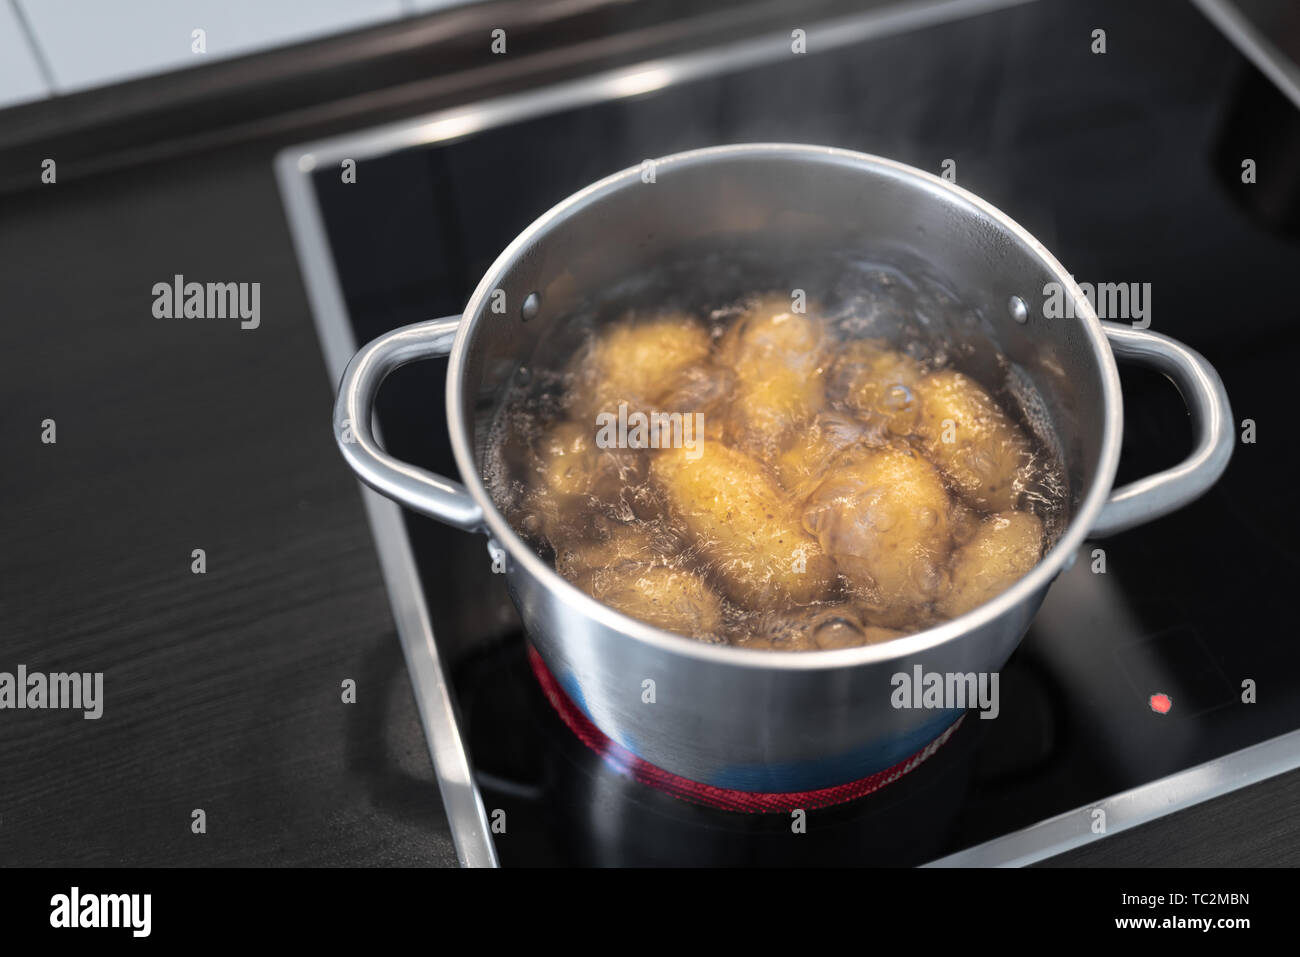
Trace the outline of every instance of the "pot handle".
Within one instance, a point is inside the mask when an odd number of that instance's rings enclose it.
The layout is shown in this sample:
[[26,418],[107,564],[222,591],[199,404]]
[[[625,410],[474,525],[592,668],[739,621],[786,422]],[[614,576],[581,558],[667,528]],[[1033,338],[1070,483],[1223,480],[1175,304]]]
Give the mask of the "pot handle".
[[373,404],[382,382],[394,370],[413,361],[444,356],[449,354],[461,316],[452,316],[404,326],[379,337],[367,344],[352,358],[343,374],[335,407],[334,422],[335,439],[347,463],[367,485],[408,508],[465,530],[476,530],[483,525],[482,509],[461,484],[391,457],[379,446],[372,432]]
[[1171,379],[1184,399],[1196,434],[1196,449],[1180,464],[1112,491],[1089,535],[1104,537],[1150,521],[1185,506],[1206,492],[1221,477],[1231,457],[1235,435],[1230,404],[1222,382],[1214,368],[1196,351],[1165,335],[1113,322],[1100,323],[1116,357],[1154,367]]

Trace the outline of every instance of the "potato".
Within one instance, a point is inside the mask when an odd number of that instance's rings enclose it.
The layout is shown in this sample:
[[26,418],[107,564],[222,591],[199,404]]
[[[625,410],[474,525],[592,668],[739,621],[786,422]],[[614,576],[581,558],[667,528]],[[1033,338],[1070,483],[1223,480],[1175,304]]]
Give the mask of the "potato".
[[735,385],[735,374],[730,368],[708,361],[703,361],[684,366],[671,376],[667,388],[660,398],[659,407],[671,411],[710,412],[725,406],[729,401]]
[[954,549],[970,542],[979,532],[983,517],[980,513],[958,500],[953,502],[953,508],[950,514],[950,528],[952,535],[952,542]]
[[599,330],[589,344],[576,355],[570,367],[573,379],[568,392],[568,407],[573,419],[592,422],[601,411],[618,415],[620,403],[627,402],[629,412],[648,411],[674,386],[677,376],[688,366],[706,360],[711,348],[711,337],[704,325],[684,313],[669,312],[649,319],[632,314]]
[[[683,419],[683,442],[701,439],[721,442],[725,440],[728,420],[728,412],[734,389],[735,375],[731,368],[707,361],[691,364],[678,371],[673,377],[669,387],[656,404],[657,410],[682,413]],[[686,416],[697,416],[701,417],[687,420]],[[686,431],[688,423],[690,430],[688,435]]]
[[532,453],[532,470],[529,489],[521,505],[521,523],[533,533],[543,535],[555,548],[583,533],[577,527],[604,520],[606,516],[626,521],[651,515],[659,506],[648,498],[652,490],[648,482],[648,463],[645,452],[617,448],[603,449],[596,444],[593,427],[562,420],[547,430]]
[[745,647],[791,651],[828,650],[874,644],[900,637],[902,633],[892,629],[866,624],[862,612],[851,603],[834,603],[763,616],[753,627],[751,635],[740,644]]
[[810,372],[821,365],[825,331],[816,304],[801,313],[794,312],[791,297],[775,293],[757,297],[746,304],[744,310],[729,326],[719,344],[719,359],[743,375],[769,365],[784,364]]
[[585,590],[594,598],[622,613],[655,626],[690,637],[710,639],[716,636],[722,624],[722,604],[702,576],[692,571],[663,564],[625,562],[598,570],[588,581],[590,588]]
[[928,461],[907,449],[891,448],[850,455],[837,461],[804,505],[803,526],[814,535],[875,621],[887,625],[902,624],[941,594],[944,583],[943,568],[951,546],[951,500],[937,471]]
[[700,457],[692,459],[686,450],[672,449],[655,452],[651,460],[651,477],[663,490],[674,518],[683,524],[726,594],[751,609],[809,603],[825,596],[834,583],[834,567],[815,540],[801,529],[790,505],[757,461],[741,452],[713,442],[704,444]]
[[566,420],[556,424],[546,433],[537,450],[537,466],[541,483],[547,493],[561,505],[587,496],[611,500],[619,498],[623,489],[644,479],[644,459],[634,450],[598,447],[595,427]]
[[789,297],[767,296],[756,300],[730,327],[719,344],[719,361],[734,370],[736,382],[728,433],[734,445],[754,454],[767,457],[783,446],[795,430],[807,424],[825,406],[824,329],[820,319],[792,312]]
[[954,370],[943,370],[925,377],[915,386],[920,402],[919,430],[923,436],[927,452],[969,504],[982,510],[1009,511],[1015,508],[1030,465],[1030,444],[1014,423],[977,382]]
[[879,424],[882,430],[898,436],[908,435],[916,429],[920,404],[915,394],[916,387],[926,373],[922,364],[903,353],[889,348],[883,339],[867,339],[848,342],[840,347],[831,372],[831,393],[867,422]]
[[554,549],[556,570],[564,577],[586,591],[591,592],[590,578],[605,569],[629,562],[645,564],[670,564],[686,550],[684,541],[660,521],[643,521],[626,524],[613,521],[604,516],[587,514],[581,521],[573,522],[550,537]]
[[808,628],[802,627],[799,621],[784,612],[771,612],[749,617],[739,623],[731,642],[739,647],[768,651],[814,651],[817,647]]
[[809,427],[796,433],[789,446],[776,458],[776,471],[783,487],[788,491],[799,494],[812,482],[819,481],[831,461],[842,452],[858,446],[869,447],[883,447],[884,441],[880,432],[871,430],[864,424],[842,413],[828,411],[819,414]]
[[1033,568],[1041,556],[1043,529],[1040,519],[1032,513],[1011,511],[997,513],[986,518],[972,541],[957,550],[953,557],[951,587],[941,603],[941,609],[948,617],[955,617],[977,607],[1004,591]]

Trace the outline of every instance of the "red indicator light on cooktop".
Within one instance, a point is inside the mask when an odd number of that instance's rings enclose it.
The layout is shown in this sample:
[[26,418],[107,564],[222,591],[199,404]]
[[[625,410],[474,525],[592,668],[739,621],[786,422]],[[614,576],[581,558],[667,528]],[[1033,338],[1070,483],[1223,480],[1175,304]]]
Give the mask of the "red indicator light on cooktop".
[[1172,699],[1167,695],[1162,693],[1152,694],[1149,700],[1150,709],[1160,714],[1166,714],[1172,709]]

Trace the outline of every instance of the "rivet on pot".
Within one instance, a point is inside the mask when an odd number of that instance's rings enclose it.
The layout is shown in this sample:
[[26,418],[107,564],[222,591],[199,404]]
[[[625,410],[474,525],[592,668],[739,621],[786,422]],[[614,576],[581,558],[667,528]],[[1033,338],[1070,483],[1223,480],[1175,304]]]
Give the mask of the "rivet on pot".
[[521,317],[523,321],[528,321],[535,317],[540,311],[540,297],[537,292],[531,292],[525,299],[521,307]]
[[1024,300],[1018,296],[1012,295],[1008,301],[1008,310],[1011,317],[1018,323],[1026,323],[1028,319],[1028,309]]

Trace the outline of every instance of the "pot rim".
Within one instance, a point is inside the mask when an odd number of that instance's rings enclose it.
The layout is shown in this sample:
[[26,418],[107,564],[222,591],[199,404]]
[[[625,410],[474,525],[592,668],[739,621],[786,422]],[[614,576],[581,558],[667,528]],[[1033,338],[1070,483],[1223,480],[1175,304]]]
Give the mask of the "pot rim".
[[446,386],[447,420],[452,449],[464,485],[481,508],[488,531],[510,556],[574,611],[632,639],[669,654],[715,664],[751,668],[810,671],[869,665],[916,656],[958,639],[989,624],[1047,587],[1086,537],[1111,491],[1117,468],[1123,423],[1121,390],[1116,362],[1096,313],[1071,276],[1043,244],[1003,212],[972,193],[931,173],[880,156],[833,147],[783,143],[751,143],[703,148],[673,154],[654,160],[657,171],[671,165],[694,165],[727,158],[760,155],[814,160],[876,170],[912,180],[991,219],[1035,254],[1073,299],[1076,319],[1082,322],[1100,367],[1104,421],[1100,453],[1089,492],[1054,546],[1029,573],[990,601],[958,617],[910,635],[877,644],[842,649],[807,651],[774,651],[708,643],[659,628],[626,615],[594,599],[562,577],[515,533],[493,502],[482,481],[464,428],[461,398],[463,367],[468,345],[486,300],[526,247],[556,223],[642,174],[640,163],[599,180],[570,195],[536,219],[505,248],[488,269],[466,305],[450,354]]

